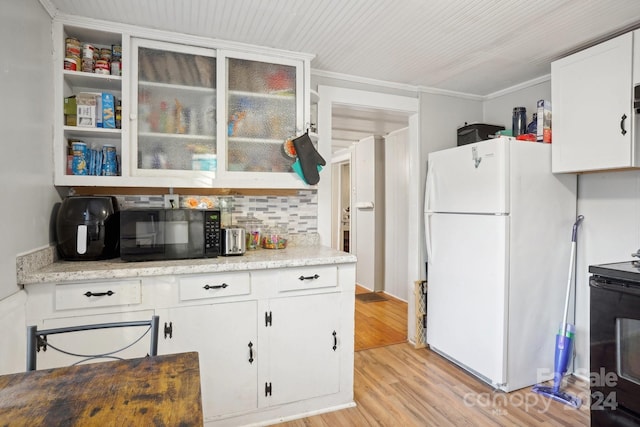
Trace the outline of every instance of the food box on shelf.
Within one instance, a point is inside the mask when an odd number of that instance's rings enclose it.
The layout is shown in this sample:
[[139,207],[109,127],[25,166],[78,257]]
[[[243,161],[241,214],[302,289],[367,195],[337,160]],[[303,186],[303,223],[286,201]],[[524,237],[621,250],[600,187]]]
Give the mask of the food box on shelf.
[[82,127],[92,127],[116,129],[115,112],[115,98],[113,94],[107,93],[81,92],[76,96],[77,112],[77,126]]
[[64,98],[64,107],[63,109],[65,121],[66,126],[77,126],[77,110],[76,95]]
[[116,129],[115,114],[115,100],[113,94],[107,93],[101,93],[101,109],[99,110],[101,113],[102,128]]
[[537,103],[537,142],[552,143],[552,118],[551,105],[550,101],[544,100],[538,100]]
[[96,111],[97,101],[95,93],[82,92],[78,93],[76,98],[77,108],[77,127],[97,127],[96,120]]

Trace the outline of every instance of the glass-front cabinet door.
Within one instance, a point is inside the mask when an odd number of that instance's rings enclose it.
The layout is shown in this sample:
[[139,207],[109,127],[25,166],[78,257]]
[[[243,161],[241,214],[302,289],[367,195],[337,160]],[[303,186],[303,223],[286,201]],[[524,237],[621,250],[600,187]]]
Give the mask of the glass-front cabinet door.
[[193,177],[195,171],[212,179],[216,177],[218,148],[216,138],[217,130],[216,109],[216,50],[149,40],[136,39],[132,41],[132,110],[131,139],[132,143],[131,158],[132,171],[138,176]]
[[232,56],[226,53],[226,100],[225,105],[227,122],[225,132],[226,145],[225,156],[225,171],[232,175],[241,171],[245,177],[248,173],[292,173],[292,165],[295,159],[286,154],[283,145],[287,140],[294,138],[303,132],[303,77],[301,61],[285,60],[274,62],[274,58],[255,55]]

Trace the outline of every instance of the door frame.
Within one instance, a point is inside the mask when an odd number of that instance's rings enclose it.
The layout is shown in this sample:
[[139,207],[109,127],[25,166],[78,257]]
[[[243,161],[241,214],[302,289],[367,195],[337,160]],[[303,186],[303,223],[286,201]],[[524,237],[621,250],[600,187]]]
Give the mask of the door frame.
[[[422,209],[420,202],[422,187],[420,171],[420,161],[421,157],[419,120],[420,102],[419,97],[402,96],[322,85],[318,85],[318,132],[320,136],[318,147],[320,154],[326,159],[331,159],[332,109],[334,104],[339,105],[385,110],[403,113],[408,116],[410,145],[409,150],[409,213],[408,217],[409,223],[408,234],[415,237],[407,239],[408,251],[408,256],[405,262],[409,277],[418,280],[422,277],[421,260],[421,231]],[[321,244],[331,247],[332,235],[332,195],[331,168],[327,168],[321,172],[321,178],[317,188],[318,214],[318,230]],[[411,341],[415,334],[415,307],[414,294],[411,287],[409,292],[408,311],[408,336]]]

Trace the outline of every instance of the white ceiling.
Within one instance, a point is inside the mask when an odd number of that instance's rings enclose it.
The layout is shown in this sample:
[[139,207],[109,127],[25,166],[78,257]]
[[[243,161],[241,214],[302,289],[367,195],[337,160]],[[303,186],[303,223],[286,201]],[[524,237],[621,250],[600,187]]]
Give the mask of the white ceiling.
[[313,72],[335,73],[409,85],[418,88],[485,96],[521,83],[548,75],[553,60],[640,26],[640,0],[292,0],[39,0],[51,14],[75,15],[213,38],[314,54],[311,64]]

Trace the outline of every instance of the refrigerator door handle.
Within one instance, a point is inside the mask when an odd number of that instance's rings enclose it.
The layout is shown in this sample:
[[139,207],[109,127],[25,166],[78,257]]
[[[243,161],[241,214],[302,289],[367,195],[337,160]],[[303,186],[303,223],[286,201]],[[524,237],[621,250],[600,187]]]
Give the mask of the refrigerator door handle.
[[427,163],[427,173],[425,186],[424,207],[424,212],[431,212],[431,205],[430,201],[433,190],[433,180],[432,167]]
[[427,255],[427,262],[433,262],[433,250],[431,244],[431,238],[430,223],[431,213],[425,212],[424,216],[425,224],[425,240]]

